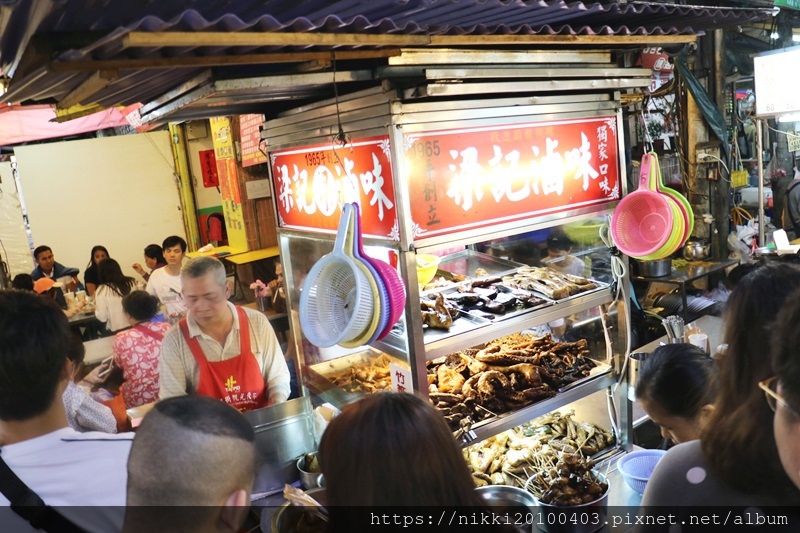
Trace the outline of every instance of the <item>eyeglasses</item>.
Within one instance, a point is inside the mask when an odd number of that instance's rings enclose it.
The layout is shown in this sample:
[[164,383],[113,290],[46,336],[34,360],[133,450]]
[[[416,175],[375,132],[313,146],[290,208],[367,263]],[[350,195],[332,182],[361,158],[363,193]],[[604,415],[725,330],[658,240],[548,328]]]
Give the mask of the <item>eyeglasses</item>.
[[783,407],[792,411],[795,415],[800,416],[800,410],[793,407],[781,396],[777,392],[778,379],[776,375],[758,383],[759,388],[764,391],[767,403],[773,412],[779,402]]

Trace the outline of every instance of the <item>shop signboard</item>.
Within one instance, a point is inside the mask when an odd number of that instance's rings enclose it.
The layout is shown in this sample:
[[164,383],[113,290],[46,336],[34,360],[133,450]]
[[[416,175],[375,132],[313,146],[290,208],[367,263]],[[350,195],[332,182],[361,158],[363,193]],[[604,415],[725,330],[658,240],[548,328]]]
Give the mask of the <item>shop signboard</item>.
[[247,167],[268,162],[267,158],[260,148],[261,139],[259,127],[264,123],[264,114],[248,114],[239,116],[240,136],[241,163],[242,167]]
[[789,152],[795,152],[800,151],[800,133],[793,131],[787,131],[787,138],[788,148]]
[[274,182],[273,187],[277,201],[279,225],[287,228],[336,231],[338,225],[342,207],[345,203],[356,202],[361,206],[362,231],[364,235],[399,240],[399,228],[397,218],[391,162],[391,147],[388,135],[353,140],[343,145],[338,143],[328,143],[270,152],[270,163]]
[[240,193],[237,166],[235,158],[233,141],[231,133],[230,120],[226,117],[213,117],[209,120],[212,133],[212,141],[216,158],[217,172],[223,209],[226,225],[229,246],[245,251],[249,250]]
[[404,137],[404,171],[409,175],[412,223],[415,240],[460,232],[502,223],[507,223],[568,210],[614,202],[620,198],[620,170],[618,162],[618,141],[617,120],[615,115],[591,118],[457,129],[410,134]]
[[772,118],[783,114],[800,112],[800,93],[797,89],[798,76],[794,69],[786,67],[789,65],[796,65],[800,59],[800,45],[778,51],[765,52],[753,57],[754,71],[756,115],[762,118]]

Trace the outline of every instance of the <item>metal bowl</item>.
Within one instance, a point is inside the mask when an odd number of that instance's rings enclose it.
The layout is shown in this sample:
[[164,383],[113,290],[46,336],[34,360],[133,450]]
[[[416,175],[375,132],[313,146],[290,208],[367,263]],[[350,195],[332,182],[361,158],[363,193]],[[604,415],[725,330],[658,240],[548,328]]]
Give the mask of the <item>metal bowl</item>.
[[635,261],[640,276],[651,278],[664,277],[670,275],[672,270],[670,258],[650,261],[640,260]]
[[[298,523],[305,512],[305,508],[294,506],[290,503],[286,502],[273,514],[267,524],[268,514],[264,513],[262,516],[261,531],[270,531],[273,533],[292,533],[296,530]],[[305,491],[308,495],[312,497],[320,503],[326,505],[327,501],[325,488],[317,488]]]
[[[536,500],[539,507],[538,519],[541,523],[537,522],[538,528],[547,533],[593,533],[603,528],[606,523],[610,485],[605,493],[596,500],[575,506],[557,506]],[[592,470],[594,477],[598,482],[608,482],[606,476],[599,472]]]
[[[508,517],[508,523],[512,524],[518,522],[520,516],[526,517],[536,512],[536,499],[529,491],[516,487],[501,485],[488,485],[479,487],[475,489],[484,499],[491,508],[494,515],[504,515]],[[530,524],[525,527],[521,527],[522,531],[532,531],[534,527]]]
[[685,243],[682,250],[682,254],[685,259],[691,261],[699,261],[708,259],[711,254],[711,246],[707,241],[701,240],[690,240]]

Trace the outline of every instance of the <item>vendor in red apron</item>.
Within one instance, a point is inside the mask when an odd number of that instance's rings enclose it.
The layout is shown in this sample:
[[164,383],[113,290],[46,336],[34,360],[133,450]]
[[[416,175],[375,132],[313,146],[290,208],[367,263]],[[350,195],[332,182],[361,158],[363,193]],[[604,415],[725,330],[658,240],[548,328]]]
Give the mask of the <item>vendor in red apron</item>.
[[216,398],[242,411],[257,409],[286,401],[290,392],[290,374],[277,338],[267,318],[258,311],[236,306],[227,301],[230,295],[224,266],[218,259],[211,257],[197,257],[185,263],[181,270],[182,292],[188,311],[187,316],[168,332],[162,344],[160,367],[160,399],[187,394],[199,394]]

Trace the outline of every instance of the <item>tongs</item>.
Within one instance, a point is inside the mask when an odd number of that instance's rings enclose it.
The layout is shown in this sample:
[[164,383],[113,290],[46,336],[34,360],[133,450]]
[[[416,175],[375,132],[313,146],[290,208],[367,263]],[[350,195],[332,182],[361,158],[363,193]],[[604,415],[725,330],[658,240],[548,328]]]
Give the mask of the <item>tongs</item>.
[[288,484],[286,484],[284,488],[284,498],[293,505],[310,508],[307,510],[326,522],[329,522],[329,514],[327,508],[321,504],[315,499],[303,491]]

